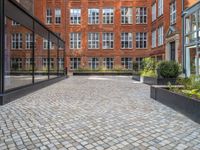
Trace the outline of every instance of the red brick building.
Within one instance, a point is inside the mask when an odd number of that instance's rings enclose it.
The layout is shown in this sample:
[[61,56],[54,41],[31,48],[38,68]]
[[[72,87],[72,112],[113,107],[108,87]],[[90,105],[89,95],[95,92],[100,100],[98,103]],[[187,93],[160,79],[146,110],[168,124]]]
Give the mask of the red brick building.
[[[154,57],[158,61],[163,59],[170,60],[175,60],[181,62],[182,58],[181,52],[182,52],[182,0],[98,0],[41,0],[39,1],[34,1],[34,14],[48,26],[52,30],[60,34],[62,38],[66,40],[66,67],[73,69],[86,68],[97,69],[102,66],[108,69],[118,68],[121,66],[127,69],[131,69],[132,63],[134,60],[140,63],[141,59],[148,56]],[[184,8],[192,6],[199,0],[185,0]]]

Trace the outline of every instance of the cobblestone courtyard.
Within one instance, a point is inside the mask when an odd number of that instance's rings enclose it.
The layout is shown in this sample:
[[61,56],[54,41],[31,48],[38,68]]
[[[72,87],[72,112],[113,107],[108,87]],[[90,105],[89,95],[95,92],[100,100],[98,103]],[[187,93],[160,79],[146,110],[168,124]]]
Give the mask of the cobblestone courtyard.
[[88,149],[101,150],[105,149],[112,150],[143,150],[147,149],[180,150],[186,149],[191,150],[193,149],[200,150],[200,125],[195,123],[182,115],[163,105],[149,98],[149,93],[150,87],[146,85],[135,82],[129,77],[107,77],[72,77],[63,81],[42,89],[6,105],[0,107],[0,150],[7,149],[67,149],[71,150],[82,149]]

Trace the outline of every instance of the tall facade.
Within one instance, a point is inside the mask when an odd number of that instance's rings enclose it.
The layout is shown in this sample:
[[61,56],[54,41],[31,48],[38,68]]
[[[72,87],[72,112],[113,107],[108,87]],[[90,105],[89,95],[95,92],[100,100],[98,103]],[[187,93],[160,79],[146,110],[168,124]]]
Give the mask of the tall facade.
[[[34,1],[35,10],[34,11],[35,15],[47,25],[52,30],[59,34],[66,42],[66,66],[71,70],[75,70],[80,68],[95,69],[104,68],[109,69],[113,69],[121,67],[125,69],[131,69],[133,60],[140,64],[143,57],[152,57],[159,61],[164,59],[169,60],[182,61],[182,0],[142,0],[138,1],[134,0],[42,0],[38,1]],[[189,7],[195,4],[199,0],[185,0],[184,3],[185,8]]]

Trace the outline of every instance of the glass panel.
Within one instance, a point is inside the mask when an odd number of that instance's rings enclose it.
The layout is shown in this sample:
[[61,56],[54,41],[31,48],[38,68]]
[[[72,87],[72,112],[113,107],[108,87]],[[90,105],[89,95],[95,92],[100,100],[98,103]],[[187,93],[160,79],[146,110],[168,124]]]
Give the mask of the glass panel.
[[29,30],[15,21],[7,17],[6,19],[5,28],[5,75],[4,80],[5,78],[5,85],[3,89],[8,90],[19,87],[32,84],[32,54],[33,38],[32,31]]
[[54,78],[57,77],[57,65],[58,67],[57,58],[58,46],[57,45],[59,44],[56,43],[51,44],[53,45],[51,49],[50,50],[50,78]]
[[[58,75],[63,75],[64,71],[64,47],[60,46],[59,45],[59,49],[58,54],[59,52],[58,59]],[[69,69],[69,68],[68,67],[68,69]]]

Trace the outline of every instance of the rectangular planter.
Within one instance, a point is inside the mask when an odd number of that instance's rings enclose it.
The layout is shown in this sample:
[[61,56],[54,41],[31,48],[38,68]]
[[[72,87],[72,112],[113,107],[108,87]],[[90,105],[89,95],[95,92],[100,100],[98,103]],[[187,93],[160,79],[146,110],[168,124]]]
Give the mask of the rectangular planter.
[[191,98],[175,93],[174,93],[170,91],[165,88],[153,86],[151,88],[151,98],[155,99],[155,100],[160,102],[165,105],[168,106],[181,113],[188,117],[194,121],[198,123],[200,123],[200,100],[198,100]]
[[118,76],[116,75],[121,75],[128,76],[132,75],[132,72],[73,72],[73,75],[76,76],[76,75],[79,76],[85,76],[100,75],[102,76],[107,75],[113,75],[111,76],[115,75]]
[[176,84],[176,79],[174,78],[162,78],[148,77],[141,77],[143,82],[144,83],[150,85],[168,85],[169,81],[172,85]]
[[138,81],[140,81],[140,75],[138,74],[133,74],[132,79]]

